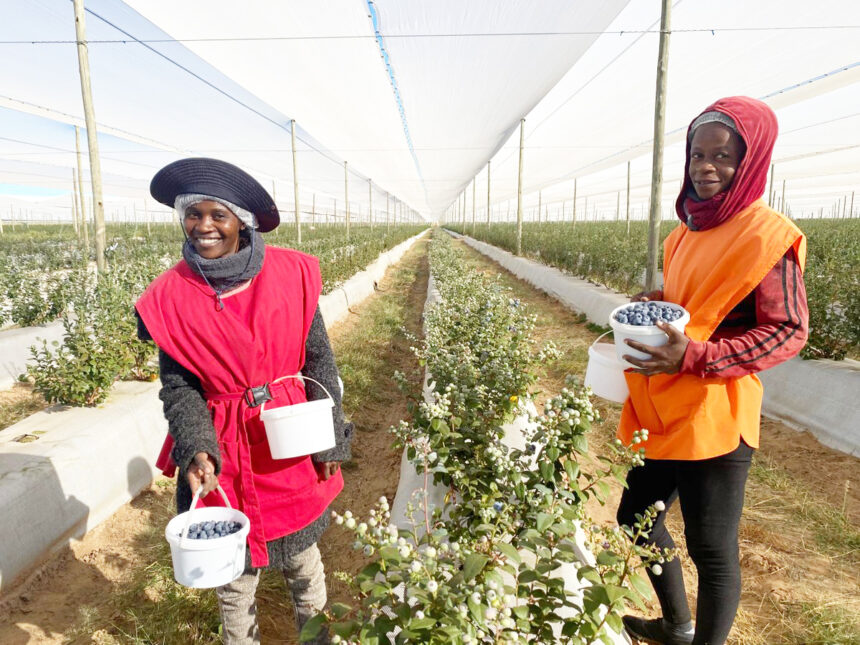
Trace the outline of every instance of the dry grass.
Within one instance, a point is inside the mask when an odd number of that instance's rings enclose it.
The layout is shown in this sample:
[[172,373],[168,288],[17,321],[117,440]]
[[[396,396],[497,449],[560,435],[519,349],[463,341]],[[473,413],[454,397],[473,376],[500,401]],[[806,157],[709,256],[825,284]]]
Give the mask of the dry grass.
[[0,431],[45,408],[49,405],[40,394],[34,392],[32,386],[28,384],[19,383],[9,390],[0,391]]

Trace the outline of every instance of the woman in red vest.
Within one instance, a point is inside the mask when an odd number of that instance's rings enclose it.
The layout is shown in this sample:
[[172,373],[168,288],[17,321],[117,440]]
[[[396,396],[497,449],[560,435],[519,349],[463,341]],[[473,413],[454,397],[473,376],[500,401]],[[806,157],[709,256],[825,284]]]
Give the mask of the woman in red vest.
[[788,218],[770,209],[762,199],[777,131],[776,116],[766,104],[744,96],[718,100],[695,119],[688,129],[684,185],[675,205],[681,223],[664,241],[664,290],[636,295],[634,300],[665,300],[683,305],[692,317],[683,334],[665,323],[658,323],[670,341],[659,349],[628,340],[630,346],[651,354],[650,361],[625,357],[638,368],[625,374],[631,394],[624,407],[617,437],[628,443],[637,429],[648,429],[644,465],[630,471],[617,514],[618,523],[630,526],[645,509],[655,504],[660,512],[646,541],[661,548],[675,548],[665,525],[666,510],[677,498],[680,502],[688,551],[697,569],[699,582],[694,630],[678,558],[663,565],[661,573],[648,572],[662,609],[662,618],[650,620],[625,615],[624,624],[630,635],[645,643],[713,645],[724,643],[733,623],[741,593],[738,534],[745,485],[754,449],[758,447],[762,386],[755,373],[796,356],[807,340],[808,314],[802,275],[806,251],[804,235]]
[[[136,304],[140,337],[153,339],[160,349],[161,395],[170,432],[158,464],[170,477],[178,466],[177,507],[181,513],[189,508],[193,491],[202,486],[202,504],[221,504],[218,494],[209,494],[220,484],[233,505],[250,517],[246,571],[237,581],[217,589],[225,643],[259,643],[254,597],[261,567],[282,570],[293,597],[298,629],[327,603],[324,573],[317,542],[329,523],[328,506],[344,486],[338,464],[348,458],[352,427],[343,417],[337,371],[318,304],[322,283],[317,258],[296,251],[264,245],[260,233],[274,229],[280,221],[275,203],[259,183],[241,169],[216,159],[196,158],[174,162],[155,174],[150,189],[154,198],[176,210],[186,234],[182,260],[151,283]],[[313,381],[277,378],[299,374],[319,381],[333,398],[337,446],[323,453],[282,460],[272,459],[259,413],[261,403],[275,408],[327,396]],[[325,633],[316,642],[328,642]]]

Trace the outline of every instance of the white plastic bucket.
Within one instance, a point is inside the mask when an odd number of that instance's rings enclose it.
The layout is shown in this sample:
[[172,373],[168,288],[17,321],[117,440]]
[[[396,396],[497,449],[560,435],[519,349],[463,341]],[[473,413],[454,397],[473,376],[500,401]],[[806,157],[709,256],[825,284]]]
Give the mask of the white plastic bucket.
[[[650,359],[651,355],[635,349],[624,342],[627,338],[652,346],[662,346],[668,342],[668,336],[656,326],[636,326],[619,322],[614,318],[617,312],[635,303],[628,303],[614,309],[609,315],[609,323],[614,333],[617,360],[622,362],[625,367],[637,367],[622,359],[625,354],[639,359],[646,360]],[[681,317],[669,324],[683,332],[690,319],[690,315],[684,308],[677,304],[664,301],[648,301],[660,305],[669,305],[673,307],[682,309],[683,313]]]
[[[222,488],[217,487],[227,507],[208,507],[196,508],[202,486],[195,493],[189,511],[178,515],[168,522],[165,531],[166,538],[170,546],[175,580],[179,583],[190,588],[213,588],[227,584],[238,578],[244,572],[245,562],[246,541],[250,530],[250,520],[243,512],[232,508]],[[242,526],[237,532],[226,536],[212,539],[191,539],[186,536],[193,520],[194,522],[221,521],[239,522]]]
[[322,387],[328,398],[269,409],[265,409],[265,403],[261,406],[260,417],[264,424],[271,453],[273,459],[285,459],[312,454],[334,448],[336,443],[332,410],[334,401],[327,389],[315,379],[298,375],[282,377],[283,378],[295,378],[311,380]]
[[625,364],[616,357],[615,345],[608,343],[598,343],[601,338],[611,332],[607,332],[598,337],[588,350],[589,358],[584,383],[591,388],[595,395],[613,402],[624,403],[629,395],[629,390],[624,376]]

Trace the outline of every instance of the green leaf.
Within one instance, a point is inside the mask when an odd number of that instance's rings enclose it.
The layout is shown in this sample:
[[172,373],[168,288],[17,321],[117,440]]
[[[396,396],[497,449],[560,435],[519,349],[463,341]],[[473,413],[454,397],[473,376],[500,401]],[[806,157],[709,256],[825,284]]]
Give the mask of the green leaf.
[[356,621],[347,621],[343,622],[332,623],[329,630],[334,634],[336,634],[344,638],[347,638],[356,631],[360,624]]
[[622,619],[620,615],[612,611],[608,611],[605,617],[606,623],[611,629],[620,634],[624,634],[624,628]]
[[583,566],[578,569],[577,574],[580,579],[586,580],[594,584],[602,584],[599,573],[594,567],[588,566]]
[[596,559],[597,563],[603,566],[610,566],[617,562],[618,558],[613,552],[606,550],[602,550],[597,554]]
[[352,609],[350,606],[343,603],[334,603],[330,606],[330,610],[336,619],[341,619],[352,611]]
[[567,459],[564,464],[565,469],[570,479],[575,481],[579,477],[580,468],[579,464],[571,459]]
[[303,627],[299,636],[299,642],[307,642],[313,640],[319,635],[326,620],[325,614],[317,614],[307,621]]
[[478,622],[484,622],[485,607],[481,604],[475,602],[470,596],[467,600],[467,604],[472,615]]
[[538,532],[543,533],[552,525],[555,519],[553,515],[551,515],[544,513],[538,513],[537,515],[536,528]]
[[516,548],[509,544],[499,542],[501,543],[496,544],[496,549],[502,553],[510,559],[518,564],[521,562],[521,558]]
[[652,591],[650,581],[636,573],[631,573],[629,578],[631,585],[639,595],[646,599],[650,599]]
[[464,580],[468,582],[476,577],[483,569],[489,560],[486,556],[476,553],[472,553],[466,557],[463,572]]
[[539,467],[541,475],[544,480],[551,481],[553,480],[554,470],[552,463],[548,462],[541,462]]
[[529,608],[524,605],[519,605],[512,608],[512,613],[518,618],[524,619],[528,617],[529,612]]
[[361,581],[367,579],[374,579],[381,569],[380,561],[376,561],[371,563],[364,567],[358,575],[356,580]]
[[526,569],[519,573],[518,582],[522,584],[528,584],[538,580],[539,576],[538,572],[532,569]]
[[586,437],[583,435],[575,435],[572,439],[572,445],[575,450],[580,453],[584,454],[588,452],[588,443]]
[[409,622],[409,628],[413,630],[421,630],[428,629],[436,624],[436,619],[432,618],[425,618],[421,619],[414,619]]

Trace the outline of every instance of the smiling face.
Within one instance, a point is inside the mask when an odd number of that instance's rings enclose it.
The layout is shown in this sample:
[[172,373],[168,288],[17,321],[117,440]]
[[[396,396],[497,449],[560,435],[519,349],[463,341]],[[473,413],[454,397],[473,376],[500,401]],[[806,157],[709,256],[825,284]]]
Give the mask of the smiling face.
[[245,226],[234,213],[218,202],[210,201],[202,201],[188,207],[185,212],[184,221],[185,232],[196,250],[201,256],[207,259],[212,259],[230,255],[238,251],[239,243],[239,231],[243,230]]
[[690,160],[688,172],[697,196],[704,201],[728,189],[731,185],[738,167],[743,157],[744,145],[740,137],[729,128],[720,123],[713,122],[702,125],[695,130],[690,146]]

